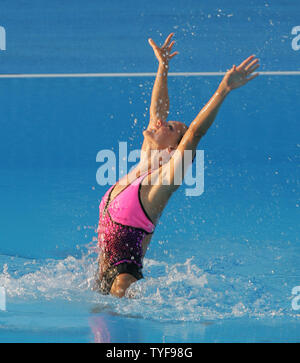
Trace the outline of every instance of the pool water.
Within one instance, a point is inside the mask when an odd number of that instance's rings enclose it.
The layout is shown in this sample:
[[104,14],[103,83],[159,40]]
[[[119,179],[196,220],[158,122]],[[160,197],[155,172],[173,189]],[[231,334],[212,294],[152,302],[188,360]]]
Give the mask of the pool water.
[[[0,285],[5,287],[7,295],[7,312],[0,312],[0,341],[41,341],[160,342],[245,341],[299,341],[299,313],[292,309],[292,288],[298,284],[300,274],[298,261],[299,247],[295,238],[297,225],[289,206],[288,193],[274,205],[268,199],[271,193],[263,187],[258,187],[265,199],[260,200],[253,185],[260,182],[260,178],[266,178],[262,169],[257,178],[254,169],[235,179],[233,169],[220,170],[215,166],[213,175],[207,174],[207,188],[201,197],[200,205],[184,195],[184,189],[174,196],[161,220],[144,264],[145,279],[134,284],[130,290],[134,297],[120,300],[110,296],[102,296],[92,291],[93,280],[96,269],[96,226],[98,192],[87,182],[82,184],[78,191],[74,191],[74,185],[82,178],[81,171],[70,173],[71,180],[62,188],[55,189],[50,177],[39,180],[37,174],[27,176],[30,180],[29,189],[36,182],[35,193],[30,195],[25,177],[22,181],[24,193],[17,199],[24,216],[20,228],[24,232],[12,234],[12,241],[23,240],[23,253],[28,249],[32,249],[32,256],[1,254],[0,259],[2,270],[0,277]],[[236,192],[235,199],[227,201],[218,190],[220,177],[227,185],[237,183],[248,192],[246,197],[242,197],[242,191]],[[56,243],[63,228],[56,220],[62,213],[64,220],[71,219],[65,234],[70,234],[74,244],[67,247],[66,242]],[[37,203],[40,223],[30,239],[26,234],[30,232],[33,202]],[[55,190],[55,209],[51,204],[51,197],[44,196],[44,204],[39,204],[34,196],[43,194],[37,185],[43,190]],[[48,238],[56,238],[55,244],[40,245],[40,239],[45,233],[43,226],[48,220]],[[175,218],[171,213],[182,199],[187,207],[179,210]],[[80,220],[94,220],[94,225],[81,225]],[[4,230],[11,231],[16,230],[15,226],[3,224]],[[56,177],[63,173],[62,181],[68,180],[64,172],[56,171]],[[278,222],[287,226],[284,232]],[[52,257],[46,256],[52,246]],[[282,190],[280,182],[275,188]],[[125,324],[127,329],[118,329]],[[13,248],[12,244],[7,244],[7,248]]]
[[[128,141],[128,152],[140,148],[142,131],[147,122],[153,77],[46,78],[42,79],[1,79],[0,190],[0,286],[6,290],[6,311],[0,311],[0,342],[300,342],[300,311],[293,309],[293,287],[300,286],[299,195],[299,161],[300,157],[299,130],[299,76],[261,75],[246,87],[232,93],[224,103],[215,123],[198,147],[204,151],[204,193],[197,197],[187,197],[185,184],[172,197],[159,223],[144,262],[144,278],[131,286],[128,297],[121,299],[100,295],[92,290],[97,254],[96,233],[99,203],[108,187],[96,184],[96,173],[101,164],[96,162],[96,154],[103,149],[115,150],[118,156],[119,142]],[[9,34],[7,52],[2,54],[1,73],[155,72],[156,66],[146,41],[149,36],[159,40],[171,30],[175,31],[181,56],[173,61],[172,72],[222,71],[253,53],[260,57],[263,71],[299,70],[299,54],[291,48],[291,28],[297,24],[298,3],[291,1],[289,7],[279,3],[254,1],[238,10],[230,0],[225,6],[214,0],[208,5],[187,1],[185,7],[173,0],[171,8],[164,4],[155,9],[146,2],[132,2],[132,8],[120,2],[117,15],[111,2],[90,3],[84,7],[82,1],[76,0],[71,11],[65,3],[57,12],[58,1],[21,6],[15,12],[14,1],[0,5],[3,25]],[[171,107],[170,119],[190,122],[216,89],[221,77],[170,77],[169,84]],[[32,21],[25,24],[29,9]]]

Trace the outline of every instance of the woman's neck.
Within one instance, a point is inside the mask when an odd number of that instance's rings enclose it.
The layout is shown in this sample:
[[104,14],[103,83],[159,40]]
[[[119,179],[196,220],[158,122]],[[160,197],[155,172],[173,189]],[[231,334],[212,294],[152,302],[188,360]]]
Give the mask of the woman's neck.
[[142,148],[141,152],[140,161],[138,165],[138,167],[141,173],[149,172],[157,169],[161,166],[169,161],[173,153],[169,153],[167,148],[162,150],[152,149],[148,146],[146,144],[146,146]]
[[134,167],[131,170],[127,175],[120,179],[118,183],[122,185],[126,185],[132,182],[137,178],[143,174],[152,172],[157,169],[162,165],[169,161],[173,153],[170,154],[167,149],[161,150],[156,150],[146,146],[147,145],[143,145],[141,152],[140,160],[138,164]]

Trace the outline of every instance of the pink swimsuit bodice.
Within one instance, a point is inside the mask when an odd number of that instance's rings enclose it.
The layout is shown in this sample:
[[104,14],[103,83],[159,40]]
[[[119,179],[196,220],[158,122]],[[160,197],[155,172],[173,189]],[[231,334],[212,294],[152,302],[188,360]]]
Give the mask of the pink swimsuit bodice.
[[[140,198],[140,189],[143,178],[149,173],[145,173],[129,185],[109,203],[108,210],[113,221],[120,224],[137,228],[145,230],[147,233],[151,233],[155,230],[155,226],[147,215],[142,205]],[[106,204],[109,197],[114,186],[112,185],[106,193],[103,198],[100,205],[100,217],[104,209]]]
[[102,274],[111,266],[116,266],[122,263],[133,263],[142,269],[143,251],[142,243],[146,235],[154,232],[155,226],[147,215],[140,201],[140,189],[142,181],[147,173],[138,178],[119,193],[113,200],[109,202],[114,185],[105,194],[100,204],[100,215],[98,229],[98,242],[100,249],[101,272]]

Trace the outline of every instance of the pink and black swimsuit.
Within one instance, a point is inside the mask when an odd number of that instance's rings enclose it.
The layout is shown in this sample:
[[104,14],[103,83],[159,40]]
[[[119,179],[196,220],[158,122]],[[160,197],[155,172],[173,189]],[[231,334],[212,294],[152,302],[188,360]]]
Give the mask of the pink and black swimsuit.
[[130,184],[111,201],[110,200],[111,194],[116,184],[108,189],[100,203],[100,215],[98,229],[98,240],[100,251],[100,258],[98,288],[102,294],[109,294],[113,283],[116,277],[122,273],[128,273],[134,276],[138,280],[143,278],[142,271],[143,253],[142,242],[146,235],[154,232],[155,226],[150,219],[143,207],[140,196],[141,184],[145,176],[150,173],[146,172]]

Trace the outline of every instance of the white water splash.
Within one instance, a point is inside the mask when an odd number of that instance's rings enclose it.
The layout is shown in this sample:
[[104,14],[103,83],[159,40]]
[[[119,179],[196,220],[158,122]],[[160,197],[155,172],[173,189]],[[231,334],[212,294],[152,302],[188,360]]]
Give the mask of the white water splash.
[[[144,271],[145,279],[139,281],[132,285],[126,294],[135,298],[118,299],[111,296],[103,296],[91,290],[96,269],[96,257],[88,254],[79,259],[70,256],[62,260],[51,259],[42,261],[26,260],[14,257],[1,256],[0,261],[2,268],[0,275],[0,285],[5,288],[9,299],[15,302],[19,301],[24,302],[34,301],[38,302],[63,300],[75,304],[79,303],[89,307],[95,311],[105,311],[119,315],[159,321],[201,321],[209,319],[213,320],[242,317],[263,317],[296,316],[285,308],[283,300],[274,296],[265,288],[258,283],[254,284],[243,278],[205,272],[197,266],[193,259],[189,259],[182,263],[173,264],[145,258],[144,265]],[[279,300],[283,305],[278,304]]]

